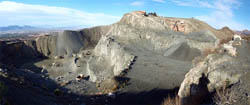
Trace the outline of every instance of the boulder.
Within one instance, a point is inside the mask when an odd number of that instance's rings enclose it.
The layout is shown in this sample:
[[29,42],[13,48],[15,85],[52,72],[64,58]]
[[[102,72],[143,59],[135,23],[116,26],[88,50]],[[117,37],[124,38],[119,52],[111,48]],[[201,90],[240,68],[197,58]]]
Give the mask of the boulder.
[[[189,71],[185,76],[185,78],[181,85],[179,90],[178,95],[181,99],[182,105],[196,105],[200,104],[205,97],[210,93],[214,91],[219,88],[221,88],[226,85],[227,86],[229,86],[238,82],[243,73],[248,72],[248,70],[250,62],[250,58],[245,55],[249,50],[250,45],[249,42],[243,41],[241,46],[234,46],[237,50],[237,56],[231,54],[231,52],[227,51],[218,51],[221,53],[214,53],[207,56],[204,60],[200,62]],[[225,50],[223,46],[220,50]],[[195,102],[197,103],[192,103]]]
[[133,55],[125,51],[123,46],[116,42],[114,38],[109,36],[103,36],[95,48],[94,52],[95,56],[94,56],[88,60],[87,65],[87,70],[90,77],[90,79],[92,82],[101,81],[111,77],[120,75],[120,73],[124,70],[129,68],[128,65],[130,65],[131,61],[133,61],[134,57]]

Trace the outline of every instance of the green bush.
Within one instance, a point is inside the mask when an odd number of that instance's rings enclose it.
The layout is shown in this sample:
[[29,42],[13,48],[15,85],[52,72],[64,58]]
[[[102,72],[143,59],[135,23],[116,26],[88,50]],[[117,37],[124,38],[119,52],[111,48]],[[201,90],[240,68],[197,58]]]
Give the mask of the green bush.
[[54,92],[55,95],[58,96],[62,96],[63,94],[63,92],[59,89],[55,89]]

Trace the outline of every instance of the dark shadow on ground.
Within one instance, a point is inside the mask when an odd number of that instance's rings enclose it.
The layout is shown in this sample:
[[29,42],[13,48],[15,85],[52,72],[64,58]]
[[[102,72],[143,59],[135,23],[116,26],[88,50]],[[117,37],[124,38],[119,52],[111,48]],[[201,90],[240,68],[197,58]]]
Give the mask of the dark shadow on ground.
[[[63,87],[62,87],[52,80],[49,79],[29,70],[25,69],[9,69],[8,72],[8,78],[0,76],[0,80],[7,86],[8,90],[7,94],[5,94],[5,97],[11,105],[81,105],[85,102],[85,105],[160,105],[167,96],[173,96],[178,92],[178,88],[167,90],[161,89],[157,89],[149,91],[137,93],[122,93],[116,92],[114,96],[104,95],[78,95],[74,93],[68,93],[69,90]],[[60,89],[56,94],[55,89]]]
[[137,93],[131,93],[133,92],[125,93],[115,93],[114,97],[112,94],[111,96],[107,95],[101,95],[91,96],[87,96],[88,99],[92,99],[93,100],[89,100],[85,103],[88,105],[124,105],[161,105],[161,104],[165,98],[169,96],[174,98],[177,93],[179,88],[175,88],[173,89],[168,89],[170,90],[162,89],[156,89],[149,91]]
[[[41,69],[33,64],[48,58],[42,56],[42,54],[27,46],[21,42],[20,43],[16,43],[9,45],[3,44],[3,46],[0,46],[0,55],[1,53],[0,60],[0,68],[6,70],[0,72],[0,82],[3,82],[7,86],[7,91],[4,97],[10,105],[83,105],[84,102],[87,105],[160,105],[163,100],[168,96],[174,96],[178,92],[178,88],[168,90],[160,89],[156,89],[149,91],[137,93],[129,92],[123,93],[117,92],[110,96],[108,95],[80,95],[76,93],[69,92],[70,90],[61,86],[61,85],[57,83],[53,80],[49,79],[47,75],[41,72],[42,67]],[[129,78],[115,78],[120,82],[129,81]],[[26,62],[30,63],[29,67],[23,67],[23,63],[24,64],[28,63]]]
[[191,84],[190,88],[189,92],[190,90],[190,96],[182,98],[181,103],[181,104],[186,105],[199,105],[207,99],[208,99],[209,93],[207,85],[210,83],[209,79],[206,77],[204,73],[203,73],[201,78],[200,78],[198,83],[200,84]]

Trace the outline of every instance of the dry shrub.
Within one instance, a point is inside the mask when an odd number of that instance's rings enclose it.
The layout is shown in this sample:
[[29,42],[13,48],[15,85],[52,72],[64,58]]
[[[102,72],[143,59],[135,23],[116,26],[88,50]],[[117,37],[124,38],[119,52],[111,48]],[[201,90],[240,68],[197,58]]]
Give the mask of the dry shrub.
[[119,88],[118,84],[114,84],[114,85],[111,90],[114,91],[118,90]]
[[209,54],[218,53],[219,53],[219,48],[206,48],[208,49],[204,49],[203,52],[203,56],[205,56],[205,57],[209,55]]
[[55,89],[54,92],[55,95],[58,96],[62,96],[63,94],[63,92],[59,89]]
[[235,101],[236,103],[236,97],[234,91],[232,91],[229,89],[225,87],[229,84],[227,84],[227,81],[226,81],[222,88],[220,88],[216,89],[216,92],[214,97],[213,98],[216,105],[232,105]]
[[180,98],[177,96],[173,98],[172,99],[169,95],[165,100],[164,98],[164,102],[160,105],[181,105],[180,102]]
[[250,36],[245,36],[241,38],[245,40],[249,42],[250,42]]
[[195,57],[192,61],[192,64],[195,65],[196,65],[201,62],[204,61],[205,58],[201,56],[197,56],[199,57]]
[[219,47],[220,46],[224,44],[227,43],[232,40],[232,37],[226,37],[228,38],[221,39],[219,43]]
[[234,92],[229,90],[230,89],[218,89],[217,88],[216,93],[214,97],[214,101],[216,104],[217,105],[231,105],[235,102],[236,102],[235,96]]

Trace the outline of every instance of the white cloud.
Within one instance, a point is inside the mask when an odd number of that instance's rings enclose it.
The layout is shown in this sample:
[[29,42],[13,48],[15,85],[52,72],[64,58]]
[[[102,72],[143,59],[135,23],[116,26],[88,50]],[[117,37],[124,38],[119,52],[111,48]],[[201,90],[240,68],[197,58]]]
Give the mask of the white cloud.
[[161,3],[165,3],[165,0],[151,0],[153,1]]
[[178,0],[170,0],[173,2],[177,4],[177,5],[184,6],[188,6],[200,8],[208,8],[212,10],[208,15],[197,16],[195,17],[201,20],[205,21],[209,24],[216,28],[221,28],[225,26],[227,26],[231,28],[232,29],[241,30],[246,28],[244,25],[238,22],[233,19],[234,15],[233,10],[238,8],[239,7],[241,3],[237,0],[213,0],[209,1],[193,0],[186,0],[182,1]]
[[173,2],[177,4],[177,5],[184,6],[200,7],[210,8],[214,8],[213,7],[211,4],[210,5],[208,1],[193,0],[170,0]]
[[146,3],[142,1],[135,1],[133,2],[129,5],[136,6],[142,6]]
[[13,25],[29,25],[40,26],[44,25],[57,26],[65,27],[63,26],[89,26],[104,25],[113,23],[119,20],[120,17],[119,17],[108,15],[101,13],[90,13],[69,8],[51,6],[37,5],[33,5],[20,3],[9,1],[4,1],[0,2],[0,22],[2,26]]

